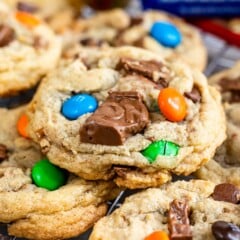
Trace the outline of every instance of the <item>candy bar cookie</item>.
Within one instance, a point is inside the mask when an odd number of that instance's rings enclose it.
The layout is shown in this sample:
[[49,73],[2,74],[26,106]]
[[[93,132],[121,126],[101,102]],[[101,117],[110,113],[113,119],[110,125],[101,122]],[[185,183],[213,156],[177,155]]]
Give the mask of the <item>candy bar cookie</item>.
[[122,10],[118,9],[100,13],[88,19],[81,19],[76,22],[72,28],[75,29],[75,36],[78,43],[82,46],[106,46],[104,45],[116,46],[131,45],[147,49],[159,54],[170,59],[174,59],[179,58],[185,61],[193,67],[203,70],[206,64],[207,56],[205,47],[197,30],[192,26],[180,19],[176,17],[160,11],[146,11],[140,16],[136,17],[132,17]]
[[[107,206],[106,201],[116,197],[119,192],[114,183],[108,182],[88,182],[66,172],[50,163],[40,152],[38,146],[28,139],[18,134],[23,134],[25,125],[23,119],[25,108],[21,108],[13,110],[0,109],[1,122],[0,129],[0,206],[0,223],[7,223],[8,231],[9,235],[32,239],[61,239],[73,237],[79,235],[92,226],[95,221],[104,216],[107,210]],[[17,125],[18,131],[15,130]]]
[[61,52],[61,41],[40,19],[29,13],[22,11],[10,11],[1,1],[0,6],[0,96],[5,96],[17,93],[22,90],[28,89],[32,87],[47,73],[55,67],[59,59]]
[[200,180],[193,180],[189,182],[181,181],[164,185],[160,188],[152,188],[133,195],[127,198],[122,205],[109,216],[106,216],[96,223],[90,236],[90,240],[110,240],[114,235],[114,239],[119,240],[127,239],[130,240],[147,240],[162,239],[167,240],[172,239],[213,240],[234,240],[240,239],[240,204],[240,190],[233,185],[229,184],[222,184],[216,186],[211,182]]
[[213,181],[218,183],[223,182],[230,182],[240,186],[240,61],[232,68],[216,74],[209,79],[210,84],[214,85],[220,90],[222,94],[222,98],[226,115],[227,123],[227,139],[221,147],[217,153],[214,159],[207,164],[201,169],[197,172],[197,176],[204,179],[209,179]]
[[114,49],[103,50],[91,49],[82,49],[74,59],[66,61],[58,70],[47,77],[42,83],[27,111],[30,124],[27,129],[29,136],[41,145],[42,149],[53,163],[88,180],[105,179],[112,179],[120,186],[135,188],[158,186],[171,179],[171,173],[187,175],[194,171],[214,156],[216,147],[220,145],[225,138],[225,121],[219,93],[213,88],[208,86],[206,79],[198,70],[192,70],[182,63],[170,63],[163,60],[160,56],[139,48],[129,47],[121,47]]

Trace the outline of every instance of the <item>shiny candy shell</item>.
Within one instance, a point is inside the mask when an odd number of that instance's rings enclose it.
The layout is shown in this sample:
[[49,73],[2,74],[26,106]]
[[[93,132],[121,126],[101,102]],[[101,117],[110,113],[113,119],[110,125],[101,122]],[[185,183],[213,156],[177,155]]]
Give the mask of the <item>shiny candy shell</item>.
[[59,168],[51,163],[50,163],[48,159],[42,159],[34,165],[32,169],[31,176],[33,181],[36,186],[50,190],[55,190],[57,189],[66,183],[67,177],[65,170]]
[[162,140],[151,143],[146,149],[145,148],[142,152],[143,156],[145,156],[151,164],[152,163],[156,160],[156,159],[158,155],[169,156],[175,156],[177,155],[179,150],[179,146],[173,142]]
[[152,26],[151,30],[150,31],[150,35],[162,45],[166,47],[173,48],[177,47],[181,42],[182,40],[182,36],[180,32],[177,27],[172,24],[168,22],[155,22]]
[[61,111],[64,116],[68,119],[71,120],[75,120],[79,117],[87,113],[89,113],[93,112],[97,109],[98,105],[96,98],[88,94],[78,94],[74,96],[73,96],[65,101],[62,106],[62,110]]

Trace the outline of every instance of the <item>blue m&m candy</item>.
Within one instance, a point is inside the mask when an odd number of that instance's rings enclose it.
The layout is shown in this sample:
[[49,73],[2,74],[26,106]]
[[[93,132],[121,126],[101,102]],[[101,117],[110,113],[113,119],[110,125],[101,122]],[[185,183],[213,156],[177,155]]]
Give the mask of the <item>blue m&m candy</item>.
[[88,113],[94,112],[98,106],[98,102],[97,102],[96,98],[88,94],[78,94],[74,96],[73,96],[65,101],[62,106],[62,110],[61,111],[64,116],[68,119],[71,120],[75,120],[82,115]]
[[182,36],[180,32],[177,28],[177,27],[172,24],[168,22],[155,22],[152,26],[151,30],[150,31],[150,35],[162,45],[166,47],[173,48],[177,47],[181,42],[182,40]]

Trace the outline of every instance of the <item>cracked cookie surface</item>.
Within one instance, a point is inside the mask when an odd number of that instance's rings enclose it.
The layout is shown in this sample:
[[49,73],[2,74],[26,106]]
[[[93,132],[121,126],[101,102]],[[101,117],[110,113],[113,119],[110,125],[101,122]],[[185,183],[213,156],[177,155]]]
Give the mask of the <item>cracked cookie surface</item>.
[[8,96],[30,88],[36,85],[41,79],[41,78],[56,66],[61,54],[61,41],[45,23],[34,15],[20,11],[12,11],[1,2],[0,5],[0,78],[0,96]]
[[229,182],[240,186],[240,72],[240,62],[237,63],[230,69],[225,70],[214,75],[209,79],[209,83],[214,86],[218,88],[222,94],[222,99],[225,111],[227,123],[227,138],[223,145],[219,149],[216,154],[213,160],[208,163],[197,172],[197,176],[204,179],[208,179],[214,182],[218,183],[225,182]]
[[[86,179],[112,179],[120,186],[135,188],[158,186],[171,179],[171,173],[189,175],[214,156],[216,147],[220,145],[225,137],[225,121],[222,106],[221,108],[219,93],[214,89],[208,86],[206,79],[199,71],[191,71],[185,64],[165,62],[161,57],[145,50],[132,47],[122,47],[108,50],[85,49],[80,51],[78,58],[66,61],[58,70],[43,81],[27,111],[30,121],[29,134],[35,141],[39,143],[51,162]],[[170,88],[175,90],[185,103],[187,110],[185,118],[178,122],[173,122],[167,119],[159,109],[157,104],[159,92]],[[77,103],[87,93],[98,102],[99,107],[72,120],[65,117],[62,112],[65,102]],[[158,148],[161,150],[149,160],[142,152],[149,147]],[[122,142],[118,145],[110,144],[112,136],[120,138]],[[148,120],[143,120],[143,113],[146,109],[148,113]],[[88,134],[86,138],[81,134]],[[145,110],[141,110],[143,105]]]
[[[171,59],[179,58],[187,62],[190,66],[195,67],[200,70],[203,70],[206,64],[207,58],[206,49],[197,30],[192,26],[179,18],[160,11],[145,11],[142,15],[133,17],[129,16],[127,13],[120,9],[115,9],[110,11],[100,13],[88,19],[80,19],[73,24],[72,29],[76,29],[72,32],[72,36],[75,36],[75,41],[84,47],[105,46],[121,46],[128,45],[135,46],[147,49],[159,54],[166,58]],[[151,27],[158,22],[170,23],[179,30],[181,37],[181,43],[174,47],[170,47],[165,45],[154,36],[151,35]],[[162,34],[168,35],[168,33],[162,32]],[[163,29],[159,30],[160,31],[164,31]]]

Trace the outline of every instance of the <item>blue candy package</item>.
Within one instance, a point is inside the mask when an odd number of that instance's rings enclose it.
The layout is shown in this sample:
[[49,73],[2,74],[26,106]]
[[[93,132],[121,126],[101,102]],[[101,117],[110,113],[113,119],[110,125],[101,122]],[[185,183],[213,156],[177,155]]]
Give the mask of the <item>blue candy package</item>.
[[165,11],[184,17],[233,17],[240,16],[240,0],[142,0],[142,5],[144,9],[157,9]]

